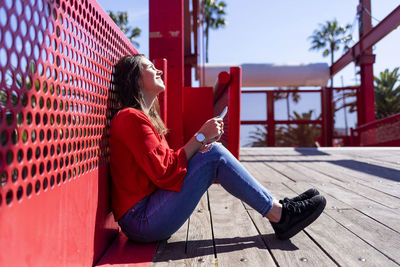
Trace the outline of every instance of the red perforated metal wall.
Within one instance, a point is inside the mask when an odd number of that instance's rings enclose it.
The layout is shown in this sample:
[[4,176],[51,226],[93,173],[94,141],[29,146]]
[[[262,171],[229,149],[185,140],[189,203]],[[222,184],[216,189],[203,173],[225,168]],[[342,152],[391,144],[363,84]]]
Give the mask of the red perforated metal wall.
[[0,266],[48,266],[65,265],[90,266],[97,260],[116,231],[116,225],[110,213],[108,191],[108,128],[115,97],[112,93],[112,73],[115,62],[124,54],[138,53],[107,15],[94,0],[29,0],[1,0],[0,5],[0,207]]

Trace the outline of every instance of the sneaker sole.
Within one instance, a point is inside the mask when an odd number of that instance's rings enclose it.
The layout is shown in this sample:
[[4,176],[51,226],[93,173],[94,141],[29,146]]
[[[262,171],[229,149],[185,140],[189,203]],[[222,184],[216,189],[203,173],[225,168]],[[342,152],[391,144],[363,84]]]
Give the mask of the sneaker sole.
[[292,227],[291,229],[284,233],[278,234],[276,232],[276,237],[281,240],[285,240],[289,239],[298,233],[316,220],[320,215],[323,211],[326,205],[326,199],[322,196],[320,197],[322,198],[321,202],[313,213],[309,216]]

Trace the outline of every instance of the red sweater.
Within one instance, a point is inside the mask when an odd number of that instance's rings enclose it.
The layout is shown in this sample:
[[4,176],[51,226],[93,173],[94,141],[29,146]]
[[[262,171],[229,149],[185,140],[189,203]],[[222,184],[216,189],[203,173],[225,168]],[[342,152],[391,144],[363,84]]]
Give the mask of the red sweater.
[[183,147],[176,151],[170,149],[168,144],[164,136],[160,136],[148,117],[141,111],[131,108],[126,108],[117,113],[112,120],[111,125],[109,141],[111,158],[110,161],[112,181],[112,207],[114,214],[115,220],[119,219],[134,205],[146,196],[150,194],[159,188],[175,191],[179,191],[187,171],[187,159]]

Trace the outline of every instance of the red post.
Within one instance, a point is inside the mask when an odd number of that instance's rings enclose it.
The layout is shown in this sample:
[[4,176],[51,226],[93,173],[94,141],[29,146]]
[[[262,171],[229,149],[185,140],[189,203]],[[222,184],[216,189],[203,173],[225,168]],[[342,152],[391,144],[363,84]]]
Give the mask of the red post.
[[274,92],[267,92],[267,146],[270,147],[274,147],[275,145],[275,130],[274,111]]
[[241,80],[242,75],[241,74],[241,67],[231,67],[230,69],[231,79],[229,97],[229,110],[228,115],[229,127],[228,146],[228,150],[237,158],[239,158],[240,142],[240,118],[241,86],[242,83]]
[[321,121],[322,119],[321,128],[321,146],[326,146],[326,137],[325,120],[325,112],[324,95],[324,90],[325,89],[321,88],[321,94],[320,92],[321,99],[320,104],[321,102]]
[[192,60],[193,62],[191,47],[191,30],[192,26],[191,21],[191,14],[189,6],[189,0],[184,0],[184,86],[186,87],[190,87],[191,85],[191,78]]
[[[375,61],[375,57],[372,53],[372,48],[365,49],[363,46],[363,42],[360,42],[360,47],[361,55],[356,59],[356,64],[360,66],[360,71],[361,79],[359,105],[360,110],[358,111],[359,115],[358,120],[359,118],[358,125],[361,125],[375,120],[375,109],[374,86],[373,64]],[[371,18],[371,0],[361,0],[358,8],[359,14],[359,26],[360,24],[359,32],[360,40],[372,29]]]
[[161,58],[166,58],[168,62],[168,67],[167,96],[168,100],[167,107],[168,111],[167,116],[167,124],[170,132],[167,138],[171,147],[176,149],[183,146],[183,103],[184,57],[183,43],[184,33],[183,29],[184,21],[184,4],[183,0],[172,0],[168,1],[160,0],[149,0],[149,37],[150,59]]
[[332,88],[323,88],[322,95],[322,120],[323,118],[322,126],[322,145],[325,146],[332,146],[333,144],[333,132],[334,128],[333,121],[333,116],[332,93]]
[[164,58],[158,58],[153,60],[155,67],[163,72],[162,78],[166,87],[165,91],[162,93],[158,95],[158,97],[160,105],[160,116],[168,128],[167,121],[167,96],[166,98],[167,92],[167,60]]

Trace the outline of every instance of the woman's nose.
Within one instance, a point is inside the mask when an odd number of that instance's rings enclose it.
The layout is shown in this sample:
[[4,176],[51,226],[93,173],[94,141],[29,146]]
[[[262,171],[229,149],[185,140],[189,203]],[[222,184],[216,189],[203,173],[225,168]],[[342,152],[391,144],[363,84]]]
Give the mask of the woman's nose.
[[160,75],[164,74],[163,73],[163,71],[159,70],[157,70],[157,74]]

